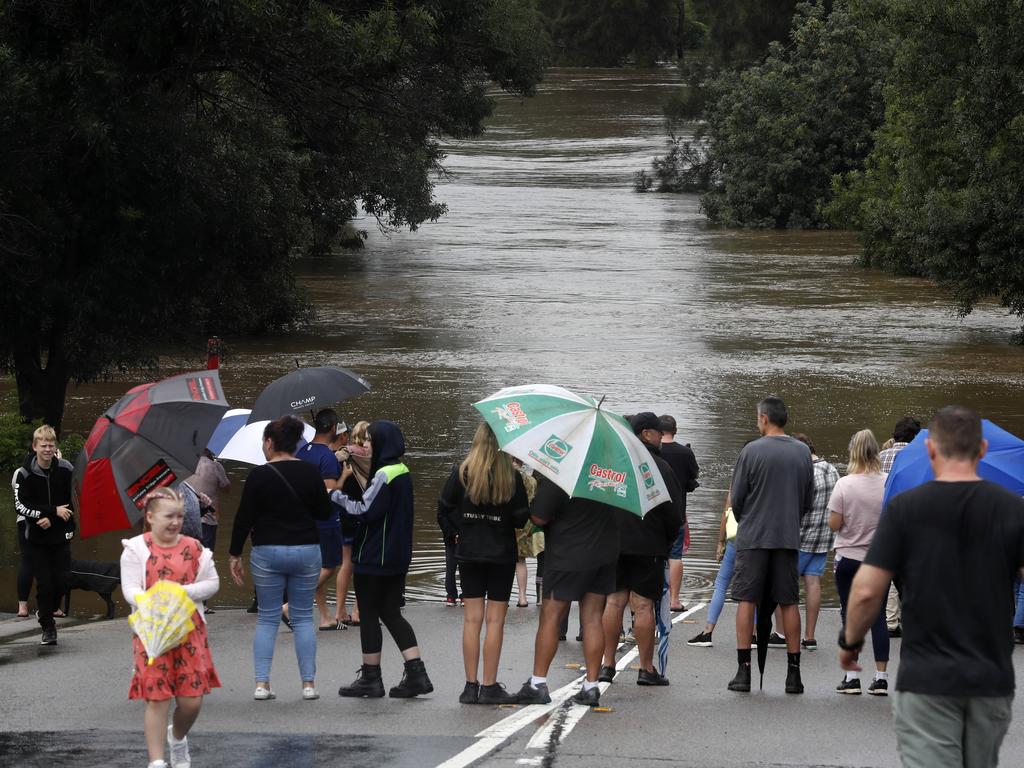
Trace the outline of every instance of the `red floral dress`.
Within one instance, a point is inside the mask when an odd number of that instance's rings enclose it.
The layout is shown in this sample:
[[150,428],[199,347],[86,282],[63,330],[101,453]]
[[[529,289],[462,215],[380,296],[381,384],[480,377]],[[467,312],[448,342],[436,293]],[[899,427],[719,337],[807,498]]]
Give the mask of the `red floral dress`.
[[[153,665],[148,665],[148,657],[138,637],[133,637],[134,653],[134,671],[129,690],[129,699],[164,700],[179,696],[198,696],[208,694],[213,688],[222,687],[210,653],[205,623],[197,612],[192,617],[196,627],[183,644],[158,657]],[[176,546],[163,547],[154,543],[149,532],[143,536],[151,554],[146,563],[146,577],[145,584],[147,589],[160,580],[174,581],[183,584],[194,583],[198,572],[202,545],[193,538],[182,536]]]

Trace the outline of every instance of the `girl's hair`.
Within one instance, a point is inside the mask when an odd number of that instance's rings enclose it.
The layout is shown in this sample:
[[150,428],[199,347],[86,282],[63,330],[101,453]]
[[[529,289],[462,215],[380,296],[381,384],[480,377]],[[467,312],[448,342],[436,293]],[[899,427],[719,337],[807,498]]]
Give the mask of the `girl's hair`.
[[881,473],[881,462],[879,456],[879,447],[873,432],[868,428],[855,433],[851,439],[849,446],[849,457],[848,474],[869,473]]
[[510,456],[500,451],[496,437],[488,424],[484,422],[478,425],[469,453],[460,466],[460,478],[472,503],[479,505],[495,505],[509,501],[513,496],[515,489],[515,470]]
[[369,422],[365,420],[361,420],[355,424],[350,433],[350,440],[353,444],[361,446],[365,445],[368,435]]
[[184,509],[184,503],[182,495],[177,491],[168,487],[159,487],[145,495],[143,503],[143,508],[142,527],[143,531],[149,531],[151,528],[148,518],[148,513],[155,510],[157,506],[167,503],[177,505]]
[[303,434],[304,426],[301,420],[291,415],[287,415],[268,423],[262,437],[271,439],[275,451],[290,454],[294,453]]

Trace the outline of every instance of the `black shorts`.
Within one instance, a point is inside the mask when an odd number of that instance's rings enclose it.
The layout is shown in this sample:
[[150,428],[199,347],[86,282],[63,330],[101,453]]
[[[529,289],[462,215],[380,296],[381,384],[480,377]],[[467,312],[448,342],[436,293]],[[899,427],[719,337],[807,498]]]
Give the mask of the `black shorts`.
[[653,556],[623,554],[618,558],[616,576],[616,592],[628,590],[648,599],[657,600],[661,598],[664,579],[665,558]]
[[340,526],[332,528],[318,528],[323,569],[331,569],[340,565],[342,561],[342,535]]
[[616,563],[612,562],[601,566],[583,571],[558,571],[546,568],[543,578],[543,597],[569,602],[579,600],[587,593],[606,595],[615,593],[616,579]]
[[732,598],[737,601],[759,603],[763,600],[766,585],[770,577],[772,598],[778,605],[794,605],[799,604],[798,551],[787,549],[745,549],[736,551],[735,569],[732,584]]
[[510,599],[516,566],[515,562],[501,563],[459,561],[460,585],[463,599],[486,598],[493,601],[506,602]]

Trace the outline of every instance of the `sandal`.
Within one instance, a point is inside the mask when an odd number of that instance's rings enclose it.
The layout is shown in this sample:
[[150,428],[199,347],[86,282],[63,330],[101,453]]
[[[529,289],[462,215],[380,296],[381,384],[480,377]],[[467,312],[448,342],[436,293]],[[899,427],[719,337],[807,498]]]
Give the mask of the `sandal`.
[[56,609],[52,614],[52,618],[65,618],[66,614],[60,609]]
[[349,626],[339,621],[334,624],[319,627],[319,631],[326,631],[347,630]]
[[519,608],[525,608],[529,607],[529,603],[527,602],[517,602],[516,607]]
[[288,617],[283,613],[281,615],[281,622],[285,624],[289,629],[289,630],[294,631],[294,629]]

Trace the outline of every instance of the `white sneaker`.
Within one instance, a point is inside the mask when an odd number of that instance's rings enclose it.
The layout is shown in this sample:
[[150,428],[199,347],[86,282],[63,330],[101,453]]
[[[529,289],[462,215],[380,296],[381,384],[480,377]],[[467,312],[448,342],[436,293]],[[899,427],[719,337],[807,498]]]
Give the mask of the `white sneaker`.
[[163,760],[156,760],[148,763],[148,768],[168,768],[167,763]]
[[269,687],[256,687],[253,698],[258,701],[262,701],[276,699],[276,696]]
[[311,686],[304,686],[302,690],[302,696],[303,700],[315,700],[321,698],[315,687]]
[[170,762],[171,768],[190,768],[191,764],[187,736],[183,738],[179,741],[173,737],[173,725],[168,726],[168,741],[170,756]]

